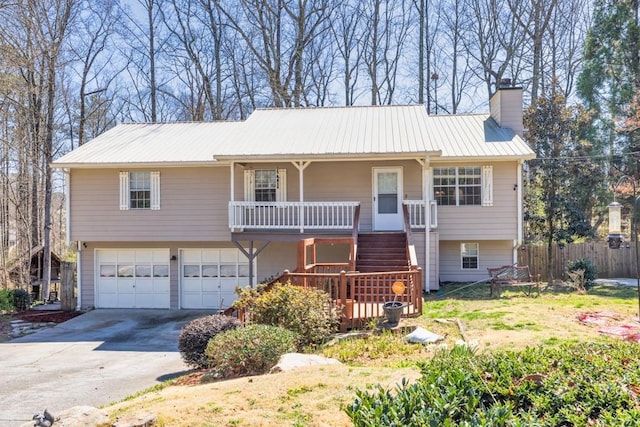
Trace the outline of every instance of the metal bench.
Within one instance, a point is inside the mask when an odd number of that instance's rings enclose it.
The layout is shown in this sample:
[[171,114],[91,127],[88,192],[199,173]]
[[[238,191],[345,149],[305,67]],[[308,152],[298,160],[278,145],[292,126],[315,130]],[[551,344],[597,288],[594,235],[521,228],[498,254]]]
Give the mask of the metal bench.
[[499,267],[487,269],[490,277],[490,282],[491,291],[490,295],[500,297],[503,288],[508,286],[515,287],[521,287],[523,291],[527,296],[531,296],[534,289],[539,296],[540,290],[540,284],[539,275],[536,281],[530,273],[528,266],[505,265]]

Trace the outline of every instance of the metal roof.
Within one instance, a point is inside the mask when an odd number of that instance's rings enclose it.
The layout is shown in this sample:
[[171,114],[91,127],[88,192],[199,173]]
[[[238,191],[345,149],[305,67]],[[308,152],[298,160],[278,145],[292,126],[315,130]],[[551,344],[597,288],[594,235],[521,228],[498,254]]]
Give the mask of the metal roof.
[[428,125],[430,136],[436,140],[439,148],[442,152],[442,158],[473,158],[484,157],[533,159],[535,155],[527,143],[512,130],[508,128],[502,128],[487,114],[469,114],[465,115],[445,115],[429,116]]
[[242,122],[195,122],[189,123],[142,124],[121,124],[111,129],[92,140],[55,161],[53,165],[57,167],[98,166],[120,165],[132,163],[153,164],[185,164],[212,163],[214,154],[226,145],[234,145],[230,137],[234,130],[242,126]]
[[431,142],[427,125],[427,113],[422,105],[407,106],[327,107],[293,109],[260,109],[253,112],[237,135],[237,141],[226,151],[217,154],[232,156],[271,156],[275,155],[316,156],[386,154],[391,155],[421,154],[439,151]]
[[238,160],[284,158],[320,158],[324,159],[386,156],[391,157],[429,155],[434,159],[487,157],[508,159],[515,158],[533,158],[534,154],[524,141],[510,130],[501,128],[487,115],[428,116],[423,105],[407,106],[332,107],[276,109],[257,109],[245,122],[212,122],[157,124],[126,124],[117,126],[54,162],[54,167],[72,167],[115,166],[127,164],[172,165],[197,164],[212,164],[217,160]]

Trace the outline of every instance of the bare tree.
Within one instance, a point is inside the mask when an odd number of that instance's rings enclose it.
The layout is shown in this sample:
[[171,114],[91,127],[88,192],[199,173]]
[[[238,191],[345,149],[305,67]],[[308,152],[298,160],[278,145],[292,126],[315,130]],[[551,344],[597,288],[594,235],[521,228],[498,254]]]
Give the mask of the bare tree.
[[[119,73],[110,65],[114,58],[115,52],[109,45],[115,33],[117,24],[121,19],[121,11],[116,0],[86,0],[83,5],[83,9],[80,13],[79,25],[76,31],[71,50],[81,67],[78,71],[79,83],[79,94],[78,98],[79,108],[77,121],[78,145],[83,145],[86,141],[86,122],[91,114],[102,110],[99,105],[95,106],[96,95],[107,90],[112,81]],[[93,111],[88,110],[88,101],[92,101]],[[73,150],[73,138],[70,146]],[[91,96],[91,100],[86,99]]]
[[216,4],[221,12],[244,41],[266,78],[271,92],[272,102],[275,107],[300,106],[304,95],[304,80],[303,71],[308,60],[306,53],[313,39],[326,31],[331,10],[331,0],[301,0],[297,1],[287,0],[252,0],[228,1],[216,0]]
[[507,0],[513,15],[519,25],[524,31],[531,43],[531,50],[532,54],[531,63],[531,85],[530,90],[532,105],[538,97],[543,80],[542,75],[543,65],[542,61],[543,57],[543,42],[553,15],[557,4],[557,0]]
[[466,8],[469,14],[469,22],[473,24],[468,27],[468,34],[465,38],[466,49],[475,61],[474,73],[479,77],[486,87],[488,100],[498,87],[503,77],[509,77],[514,81],[519,81],[522,70],[522,50],[525,39],[525,34],[517,24],[517,19],[512,14],[506,0],[467,0]]
[[[0,31],[0,41],[4,44],[10,46],[14,55],[13,69],[20,77],[26,96],[14,99],[15,107],[21,111],[16,119],[24,124],[25,133],[20,132],[16,134],[17,140],[23,144],[19,149],[20,157],[26,152],[31,158],[20,158],[17,169],[19,202],[17,209],[22,211],[21,218],[30,217],[30,224],[24,228],[31,230],[31,240],[28,250],[42,242],[44,248],[42,294],[46,298],[49,293],[51,257],[51,230],[52,174],[50,164],[53,159],[56,127],[56,100],[58,80],[63,63],[65,45],[68,39],[67,31],[77,12],[77,2],[73,0],[53,0],[45,2],[27,0],[0,9],[0,19],[7,23]],[[24,193],[29,186],[30,194],[30,211],[28,215],[24,214]],[[30,184],[26,185],[26,178],[30,173]],[[31,164],[31,169],[27,172],[26,164]]]
[[391,104],[396,86],[398,66],[401,59],[409,25],[411,9],[401,0],[372,0],[363,10],[365,17],[365,32],[363,58],[370,83],[371,105],[386,104]]
[[335,48],[341,61],[341,69],[343,89],[344,104],[348,106],[353,105],[357,98],[356,88],[358,84],[358,80],[362,58],[362,43],[365,31],[362,25],[363,17],[363,1],[356,1],[354,2],[343,2],[336,9],[331,24],[331,32],[335,44]]

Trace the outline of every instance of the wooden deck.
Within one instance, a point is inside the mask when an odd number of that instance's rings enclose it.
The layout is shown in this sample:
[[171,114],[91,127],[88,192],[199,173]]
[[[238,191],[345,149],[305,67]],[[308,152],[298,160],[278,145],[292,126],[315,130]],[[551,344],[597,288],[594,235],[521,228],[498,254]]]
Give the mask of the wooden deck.
[[[406,206],[404,212],[407,235],[404,241],[406,256],[406,266],[394,265],[393,271],[373,271],[363,272],[355,271],[358,247],[358,231],[359,207],[357,207],[352,234],[350,238],[313,238],[303,239],[298,242],[297,255],[297,268],[293,271],[287,271],[267,285],[267,289],[275,283],[290,283],[297,286],[322,290],[330,296],[331,309],[337,309],[341,314],[340,330],[344,331],[363,326],[371,320],[384,317],[383,303],[396,300],[407,304],[402,316],[418,316],[422,314],[422,269],[416,265],[415,253],[409,245],[410,239],[409,215]],[[341,263],[318,263],[316,256],[318,245],[337,245],[335,244],[350,245],[349,261]],[[396,296],[392,290],[392,285],[397,282],[404,284],[404,293]],[[245,313],[238,311],[237,316],[244,322]],[[234,310],[227,310],[226,314],[231,314]]]

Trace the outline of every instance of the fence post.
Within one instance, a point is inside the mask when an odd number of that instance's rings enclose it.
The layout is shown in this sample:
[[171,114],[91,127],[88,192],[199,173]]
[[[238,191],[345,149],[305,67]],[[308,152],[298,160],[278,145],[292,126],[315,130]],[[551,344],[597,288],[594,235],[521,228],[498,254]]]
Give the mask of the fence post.
[[75,302],[75,293],[74,295],[75,285],[74,275],[75,269],[75,263],[67,262],[61,262],[61,287],[60,291],[61,309],[64,311],[73,311],[76,305]]
[[348,325],[348,321],[351,319],[347,319],[346,313],[347,301],[347,285],[346,272],[343,270],[340,271],[339,288],[339,293],[338,298],[340,301],[340,305],[342,310],[341,325],[341,331],[346,332]]

